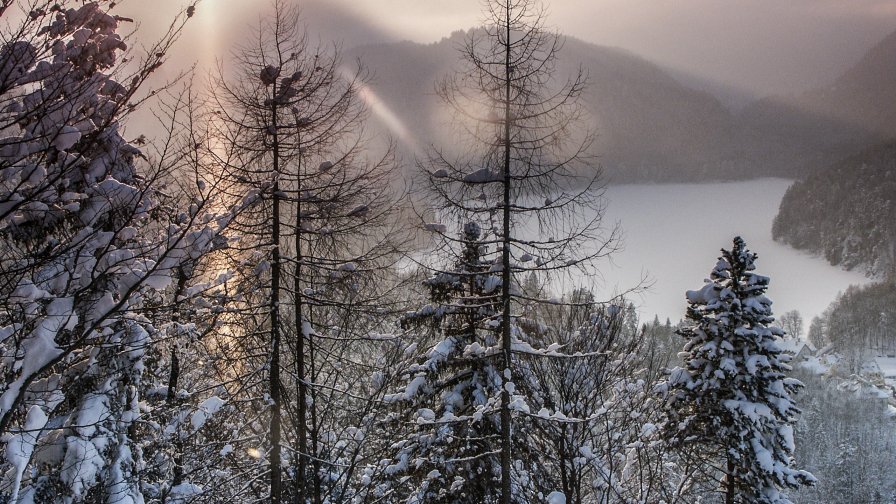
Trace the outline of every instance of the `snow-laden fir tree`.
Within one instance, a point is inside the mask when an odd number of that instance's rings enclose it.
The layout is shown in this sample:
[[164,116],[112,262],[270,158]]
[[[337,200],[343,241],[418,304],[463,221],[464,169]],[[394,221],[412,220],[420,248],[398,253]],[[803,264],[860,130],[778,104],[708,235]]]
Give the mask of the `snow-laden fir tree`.
[[810,473],[793,468],[793,426],[800,412],[791,396],[803,385],[798,380],[788,377],[790,356],[782,351],[777,342],[784,332],[773,324],[771,302],[765,294],[770,279],[754,272],[757,255],[748,250],[740,237],[735,237],[731,251],[725,249],[702,289],[687,292],[689,325],[678,332],[687,339],[683,356],[685,366],[671,369],[668,380],[657,387],[663,395],[668,416],[661,433],[672,445],[705,461],[707,471],[720,481],[726,504],[740,503],[786,504],[790,502],[784,491],[813,483],[815,479]]
[[401,325],[413,333],[421,328],[434,330],[435,342],[430,345],[423,361],[413,363],[404,371],[408,383],[402,392],[386,397],[399,409],[393,418],[400,430],[402,423],[416,425],[406,437],[397,444],[400,452],[384,470],[387,483],[376,491],[381,494],[389,494],[392,501],[413,503],[494,502],[500,494],[500,424],[492,412],[497,408],[502,384],[501,369],[493,349],[500,338],[500,272],[496,271],[494,261],[484,258],[487,246],[483,243],[479,224],[469,221],[462,230],[463,251],[452,270],[437,273],[423,282],[429,291],[429,304],[405,315]]

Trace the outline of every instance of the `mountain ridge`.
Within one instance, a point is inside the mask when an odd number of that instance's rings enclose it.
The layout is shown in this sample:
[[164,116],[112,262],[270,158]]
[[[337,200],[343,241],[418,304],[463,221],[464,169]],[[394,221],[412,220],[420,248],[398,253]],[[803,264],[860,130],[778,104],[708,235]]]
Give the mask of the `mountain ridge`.
[[[624,48],[599,45],[567,36],[557,61],[557,78],[575,73],[581,66],[591,78],[581,100],[591,127],[598,133],[594,150],[611,182],[652,182],[748,179],[769,176],[800,178],[828,167],[832,162],[896,136],[896,30],[869,50],[863,57],[829,85],[795,95],[763,97],[739,108],[723,104],[722,86],[661,65]],[[438,41],[426,44],[407,41],[385,42],[356,47],[346,52],[346,56],[360,60],[375,75],[369,87],[383,104],[403,125],[405,152],[416,156],[432,145],[453,144],[454,133],[450,115],[434,94],[437,81],[460,67],[459,45],[476,29],[455,31]]]
[[[582,100],[591,124],[597,133],[595,150],[603,167],[614,181],[660,181],[705,178],[720,180],[741,178],[735,149],[736,129],[732,114],[718,99],[707,92],[687,87],[657,65],[626,49],[597,45],[567,36],[557,62],[557,78],[574,74],[580,65],[590,78]],[[460,59],[457,47],[471,31],[456,31],[432,45],[409,42],[371,44],[352,49],[345,56],[360,59],[373,73],[372,89],[388,108],[406,124],[406,130],[415,133],[415,143],[422,146],[432,144],[436,138],[451,138],[449,116],[435,98],[435,82],[458,67]]]

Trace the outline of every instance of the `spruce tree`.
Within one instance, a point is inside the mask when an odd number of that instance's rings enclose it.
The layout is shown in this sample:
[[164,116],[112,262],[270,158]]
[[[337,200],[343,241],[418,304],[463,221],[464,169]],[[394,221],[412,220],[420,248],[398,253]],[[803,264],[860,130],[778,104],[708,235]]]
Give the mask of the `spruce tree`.
[[469,221],[462,231],[463,251],[452,270],[437,273],[423,282],[429,291],[429,304],[406,314],[401,323],[404,329],[429,328],[434,329],[435,339],[422,362],[412,364],[403,372],[407,383],[403,391],[386,397],[387,401],[401,407],[392,420],[417,425],[400,444],[400,450],[394,461],[384,469],[387,479],[397,480],[378,490],[391,492],[403,502],[493,502],[500,496],[500,459],[501,433],[499,419],[489,413],[497,409],[502,383],[501,370],[493,349],[500,338],[500,272],[495,271],[494,261],[484,258],[488,247],[483,244],[480,225]]
[[791,395],[803,386],[798,380],[788,377],[790,356],[782,351],[777,340],[784,332],[773,324],[771,302],[765,294],[770,278],[754,273],[757,255],[748,250],[740,237],[735,237],[732,250],[724,250],[705,285],[701,289],[687,292],[687,319],[691,322],[677,333],[687,339],[683,357],[685,366],[672,369],[667,381],[660,385],[668,415],[662,435],[673,445],[719,469],[726,504],[742,503],[786,504],[790,502],[783,490],[812,484],[815,480],[811,473],[793,468],[793,426],[799,411]]

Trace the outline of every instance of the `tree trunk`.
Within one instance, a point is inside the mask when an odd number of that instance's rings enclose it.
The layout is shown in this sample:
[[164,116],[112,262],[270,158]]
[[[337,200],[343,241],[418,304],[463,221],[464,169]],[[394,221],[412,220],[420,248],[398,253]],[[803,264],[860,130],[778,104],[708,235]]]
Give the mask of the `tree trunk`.
[[502,214],[503,218],[502,235],[502,346],[503,360],[501,402],[501,435],[502,439],[501,454],[501,504],[511,504],[511,443],[512,437],[511,428],[510,393],[506,384],[512,380],[511,367],[512,363],[511,340],[511,296],[510,285],[511,281],[510,260],[510,189],[511,179],[510,175],[511,153],[510,147],[511,55],[510,37],[511,33],[511,14],[510,1],[506,6],[505,77],[504,126],[503,136],[504,148],[503,173],[503,199]]
[[[313,496],[313,504],[322,504],[322,498],[323,490],[321,478],[321,465],[319,444],[320,434],[320,423],[317,414],[317,400],[315,388],[312,387],[309,391],[312,407],[310,410],[311,432],[310,440],[313,457],[311,461],[312,468]],[[309,372],[308,377],[313,384],[317,381],[318,371],[316,367],[314,342],[309,339],[308,343],[309,359]],[[309,323],[313,322],[312,314],[309,313]]]
[[727,462],[726,487],[726,493],[725,504],[734,504],[735,500],[735,491],[734,476],[735,466],[733,461],[729,455]]
[[[171,346],[171,365],[168,383],[168,388],[166,398],[166,403],[169,408],[173,408],[176,400],[176,389],[178,385],[180,370],[176,344]],[[176,432],[174,442],[173,473],[172,486],[177,486],[183,482],[183,450],[182,443],[179,432]]]
[[306,338],[303,315],[303,294],[301,286],[302,245],[301,241],[302,233],[301,215],[302,211],[301,198],[301,152],[299,156],[300,161],[296,175],[297,179],[296,196],[297,204],[295,230],[295,257],[294,278],[295,316],[297,344],[296,366],[298,414],[298,459],[299,465],[297,474],[298,502],[302,504],[307,503],[307,487],[305,479],[307,474],[309,452],[307,422],[307,389],[305,355],[305,338]]
[[[166,404],[169,408],[173,408],[176,404],[180,370],[180,366],[176,343],[171,345],[171,361],[166,398]],[[183,481],[183,442],[179,434],[175,432],[174,447],[174,461],[172,486],[180,485]],[[188,276],[183,267],[178,269],[177,287],[175,293],[175,299],[184,292]],[[173,321],[176,327],[180,321],[180,312],[175,309],[172,322]]]
[[[271,402],[271,416],[269,433],[270,443],[269,465],[270,479],[270,503],[277,504],[281,502],[281,415],[280,366],[280,331],[279,298],[281,266],[280,262],[280,202],[281,198],[279,180],[279,147],[277,127],[277,106],[275,102],[272,106],[273,156],[273,169],[274,181],[273,185],[271,286],[270,309],[271,339],[271,358],[269,374],[269,391]],[[276,96],[276,85],[272,96]]]

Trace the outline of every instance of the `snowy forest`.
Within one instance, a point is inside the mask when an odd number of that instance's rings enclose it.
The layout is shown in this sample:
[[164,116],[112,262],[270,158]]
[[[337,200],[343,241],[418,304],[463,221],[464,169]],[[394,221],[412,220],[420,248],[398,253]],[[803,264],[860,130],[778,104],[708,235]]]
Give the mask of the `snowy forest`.
[[[187,4],[152,41],[112,0],[0,0],[0,504],[262,503],[341,504],[383,503],[708,504],[896,503],[896,289],[892,146],[858,149],[790,186],[774,224],[775,240],[824,255],[836,267],[862,270],[877,282],[847,289],[823,312],[805,323],[799,310],[773,310],[765,253],[733,227],[721,249],[695,250],[657,242],[669,254],[709,258],[679,297],[686,306],[675,320],[640,312],[636,302],[649,280],[607,294],[594,288],[608,262],[625,248],[625,228],[606,217],[608,182],[601,157],[605,131],[592,119],[592,93],[602,76],[564,58],[567,40],[551,25],[549,10],[538,0],[484,0],[481,27],[450,36],[452,65],[427,91],[446,110],[444,126],[418,152],[380,130],[369,97],[378,69],[307,33],[300,2],[274,0],[205,75],[172,59],[210,0]],[[702,163],[692,150],[690,145],[643,147],[650,160],[629,175],[674,180],[656,166],[669,151],[690,171],[678,178],[699,178],[717,163],[723,179],[755,161],[775,167],[798,155],[796,146],[769,162],[774,149],[735,162],[728,158],[746,144],[717,145]],[[682,102],[722,118],[721,106],[704,107],[704,94],[678,91]],[[638,143],[628,137],[615,143],[629,163]],[[825,213],[844,190],[858,203]],[[750,212],[750,195],[734,195],[733,212]],[[849,148],[875,138],[849,136]],[[654,123],[650,136],[670,129]],[[858,162],[865,178],[850,175]]]

